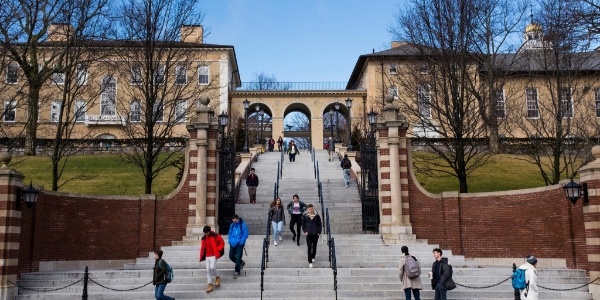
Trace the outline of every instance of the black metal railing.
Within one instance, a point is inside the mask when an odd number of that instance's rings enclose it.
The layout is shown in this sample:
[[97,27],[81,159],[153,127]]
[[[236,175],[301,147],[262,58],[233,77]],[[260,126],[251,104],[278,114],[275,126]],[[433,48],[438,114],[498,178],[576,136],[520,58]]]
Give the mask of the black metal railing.
[[[261,299],[263,299],[264,283],[264,270],[266,269],[268,260],[268,250],[269,244],[266,238],[263,241],[262,251],[261,266],[261,280],[260,284],[261,290]],[[268,229],[267,227],[267,231],[268,233]],[[268,228],[268,223],[267,226]]]
[[239,90],[254,90],[261,91],[270,90],[274,91],[281,90],[345,90],[348,82],[241,82],[241,86],[236,89]]

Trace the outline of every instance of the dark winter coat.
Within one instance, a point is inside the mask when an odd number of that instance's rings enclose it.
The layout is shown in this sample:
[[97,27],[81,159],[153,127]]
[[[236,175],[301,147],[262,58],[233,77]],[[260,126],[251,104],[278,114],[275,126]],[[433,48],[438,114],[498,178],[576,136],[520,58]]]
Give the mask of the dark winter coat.
[[302,218],[302,231],[306,233],[308,233],[308,235],[321,235],[322,225],[321,219],[319,214],[315,212],[315,216],[311,219],[309,215],[305,213]]
[[273,207],[269,209],[269,219],[274,222],[279,222],[284,221],[285,224],[285,218],[284,209],[282,206],[278,207],[277,206],[273,206]]
[[257,175],[255,174],[249,174],[247,177],[246,181],[246,185],[251,187],[255,187],[259,185],[259,179]]
[[434,261],[432,268],[433,277],[432,282],[432,288],[435,289],[435,286],[439,283],[447,286],[447,283],[451,282],[454,286],[454,282],[452,278],[452,270],[450,266],[446,257],[442,257],[439,261]]
[[152,280],[153,285],[156,285],[167,284],[167,282],[165,278],[165,276],[167,273],[166,262],[160,258],[155,260],[154,270],[153,275],[153,282]]

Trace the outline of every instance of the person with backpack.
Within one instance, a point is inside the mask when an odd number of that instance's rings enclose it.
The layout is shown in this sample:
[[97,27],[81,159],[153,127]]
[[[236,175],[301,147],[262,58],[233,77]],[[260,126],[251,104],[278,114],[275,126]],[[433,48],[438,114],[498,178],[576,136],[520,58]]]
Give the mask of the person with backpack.
[[350,173],[352,165],[351,161],[349,159],[347,154],[344,154],[344,158],[342,160],[340,165],[343,170],[343,174],[345,186],[347,189],[350,182]]
[[447,300],[446,294],[448,290],[453,290],[456,286],[452,278],[452,267],[448,263],[448,259],[442,256],[442,251],[439,247],[432,250],[435,261],[432,266],[432,287],[435,291],[435,296],[434,300]]
[[537,267],[536,269],[537,262],[537,258],[532,255],[526,255],[526,262],[517,269],[524,270],[524,278],[525,288],[520,289],[520,296],[522,300],[538,300],[538,295],[539,293],[537,283]]
[[229,229],[228,236],[228,241],[230,246],[229,257],[231,261],[235,263],[234,273],[233,278],[236,280],[240,273],[240,270],[244,268],[245,263],[242,259],[243,251],[246,241],[248,237],[248,229],[246,223],[237,215],[232,216],[232,222]]
[[420,262],[413,256],[409,254],[407,246],[402,246],[401,249],[402,255],[399,261],[398,267],[399,269],[399,275],[401,283],[401,287],[405,292],[406,300],[411,300],[411,290],[415,300],[420,300],[420,290],[423,289],[423,286],[420,278],[421,272]]
[[167,278],[168,272],[168,264],[162,259],[163,251],[159,249],[153,250],[155,260],[155,264],[153,270],[153,278],[152,282],[155,287],[155,300],[173,300],[173,298],[164,294],[168,282]]
[[[224,253],[224,241],[222,237],[218,234],[211,230],[211,226],[204,226],[203,231],[204,235],[201,240],[200,255],[200,262],[206,261],[207,276],[208,286],[205,292],[209,293],[213,291],[213,286],[217,287],[221,286],[220,285],[220,277],[218,273],[216,265],[217,261]],[[215,277],[215,281],[214,286],[213,283],[213,277]]]

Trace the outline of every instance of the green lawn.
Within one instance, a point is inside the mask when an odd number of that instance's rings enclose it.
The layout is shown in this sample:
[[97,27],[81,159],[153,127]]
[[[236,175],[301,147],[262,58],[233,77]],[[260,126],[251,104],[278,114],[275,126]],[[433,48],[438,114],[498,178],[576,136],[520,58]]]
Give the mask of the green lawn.
[[[139,195],[144,193],[144,181],[140,170],[134,165],[125,163],[116,155],[81,155],[71,157],[63,178],[72,178],[83,175],[91,176],[91,179],[81,179],[70,181],[58,190],[64,192],[99,195]],[[517,159],[517,155],[498,155],[489,160],[485,166],[477,170],[468,181],[469,192],[500,191],[544,186],[544,183],[536,167],[522,160]],[[25,175],[24,183],[28,185],[31,180],[36,185],[51,189],[51,162],[49,157],[35,156],[37,157],[14,157],[9,165]],[[458,183],[455,177],[438,174],[423,174],[417,173],[417,178],[424,188],[433,193],[458,190]],[[160,195],[165,195],[172,191],[177,185],[176,178],[177,170],[174,166],[162,172],[154,181],[153,193]],[[412,154],[416,157],[423,157],[424,153],[419,152]]]

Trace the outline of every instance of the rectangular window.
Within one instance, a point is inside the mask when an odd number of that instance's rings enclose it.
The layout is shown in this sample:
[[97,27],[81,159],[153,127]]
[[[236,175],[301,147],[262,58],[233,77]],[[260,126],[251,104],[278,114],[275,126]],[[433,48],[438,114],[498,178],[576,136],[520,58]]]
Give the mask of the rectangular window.
[[500,119],[505,118],[506,116],[506,111],[504,94],[502,89],[494,90],[494,94],[496,98],[496,117]]
[[53,73],[51,77],[52,82],[58,85],[63,85],[65,80],[65,76],[64,73],[60,72],[55,72],[57,73]]
[[141,120],[141,105],[139,100],[133,100],[130,105],[130,121],[133,122],[140,122]]
[[156,69],[154,73],[154,83],[155,85],[159,85],[164,84],[165,70],[165,65],[159,65]]
[[135,64],[131,66],[131,79],[130,83],[133,84],[141,84],[142,82],[142,66],[139,64]]
[[562,118],[572,118],[573,116],[573,108],[572,93],[570,88],[563,88],[561,89],[560,90],[560,113]]
[[179,65],[177,66],[176,67],[176,84],[186,84],[187,82],[187,67],[185,66]]
[[199,66],[198,71],[198,81],[200,85],[207,85],[209,82],[209,67],[207,66]]
[[52,101],[51,104],[51,110],[50,121],[53,122],[59,122],[60,114],[61,107],[62,105],[61,101]]
[[391,63],[390,66],[389,70],[389,74],[395,75],[396,73],[397,75],[397,65],[395,63]]
[[185,100],[176,100],[175,109],[175,122],[179,123],[181,122],[185,122],[186,120],[187,114],[187,104]]
[[82,64],[78,64],[77,67],[77,84],[80,85],[87,85],[87,79],[88,75],[87,68],[86,66]]
[[75,121],[78,122],[83,122],[85,121],[86,111],[86,102],[83,100],[76,100],[74,109],[76,110],[74,111],[75,117]]
[[418,88],[418,93],[417,97],[418,97],[417,101],[418,109],[420,116],[423,119],[427,119],[431,118],[431,104],[430,85],[428,84],[420,84]]
[[14,100],[4,101],[4,105],[3,120],[5,122],[15,122],[16,118],[16,107],[15,102]]
[[158,100],[154,103],[153,108],[153,112],[155,119],[156,122],[163,122],[164,118],[164,113],[163,102],[160,100]]
[[428,74],[429,70],[428,66],[425,64],[421,64],[419,68],[419,71],[421,75],[423,75]]
[[526,91],[526,100],[527,118],[539,118],[539,113],[538,98],[537,89],[535,88],[527,88]]
[[103,79],[102,85],[101,104],[100,110],[102,115],[107,116],[112,116],[116,115],[116,81],[112,76],[108,76]]
[[595,102],[596,117],[600,117],[600,88],[597,88],[594,90]]
[[6,83],[9,84],[14,84],[18,82],[18,65],[13,63],[7,66],[6,73]]

